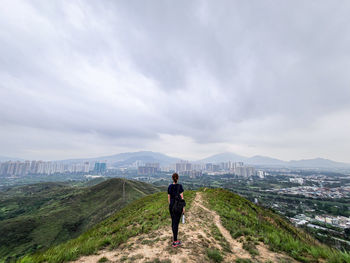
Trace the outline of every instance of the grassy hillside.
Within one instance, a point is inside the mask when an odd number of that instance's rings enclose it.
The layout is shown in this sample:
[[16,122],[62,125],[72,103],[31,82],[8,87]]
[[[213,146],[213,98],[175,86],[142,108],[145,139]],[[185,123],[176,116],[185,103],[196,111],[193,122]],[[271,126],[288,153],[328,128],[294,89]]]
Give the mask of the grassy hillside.
[[[112,249],[117,247],[129,238],[143,233],[147,233],[160,227],[166,225],[170,225],[171,220],[169,216],[167,196],[167,192],[162,192],[147,196],[137,200],[125,207],[115,214],[86,232],[77,238],[51,248],[44,252],[24,257],[20,262],[62,262],[74,260],[83,255],[90,255],[107,246]],[[189,209],[195,194],[193,191],[186,191],[186,195],[187,209]]]
[[[300,262],[332,262],[337,263],[350,262],[350,254],[332,249],[319,243],[309,235],[296,228],[278,215],[269,210],[256,205],[234,193],[221,189],[199,190],[204,198],[204,204],[219,215],[223,226],[229,231],[233,238],[243,242],[243,248],[253,255],[256,251],[256,244],[261,241],[268,246],[270,250],[284,252]],[[104,248],[113,249],[126,242],[130,237],[148,233],[165,225],[171,225],[167,205],[167,196],[165,192],[160,192],[136,200],[102,222],[96,225],[78,237],[39,253],[23,257],[20,262],[64,262],[77,259],[83,255],[91,255]],[[191,204],[196,194],[194,191],[186,191],[186,199],[188,203],[187,210],[191,212]]]
[[252,253],[254,253],[256,241],[261,241],[268,245],[271,251],[281,251],[285,252],[297,260],[303,262],[322,262],[324,259],[327,262],[350,262],[350,254],[345,252],[344,253],[321,244],[302,230],[296,228],[278,215],[269,210],[256,205],[244,198],[238,195],[222,189],[211,189],[203,192],[208,202],[208,206],[220,215],[224,227],[230,231],[232,237],[237,238],[243,237],[244,242],[243,246],[247,248]]
[[38,184],[12,188],[4,192],[0,192],[0,258],[8,261],[22,255],[44,249],[78,236],[86,230],[97,224],[129,203],[139,198],[159,191],[159,188],[144,183],[120,179],[110,179],[99,184],[88,187],[73,187],[63,183],[42,183]]

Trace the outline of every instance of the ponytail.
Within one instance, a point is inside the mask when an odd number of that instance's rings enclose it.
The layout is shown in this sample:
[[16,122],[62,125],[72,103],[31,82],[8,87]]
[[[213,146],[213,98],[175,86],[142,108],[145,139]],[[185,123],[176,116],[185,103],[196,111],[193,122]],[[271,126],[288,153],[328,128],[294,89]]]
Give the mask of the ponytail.
[[175,184],[177,183],[179,177],[177,173],[175,173],[172,175],[172,179]]

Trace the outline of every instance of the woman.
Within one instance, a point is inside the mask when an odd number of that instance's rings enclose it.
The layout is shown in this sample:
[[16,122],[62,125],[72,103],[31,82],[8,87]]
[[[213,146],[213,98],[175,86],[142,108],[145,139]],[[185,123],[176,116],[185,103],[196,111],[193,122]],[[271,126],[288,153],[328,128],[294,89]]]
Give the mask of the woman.
[[[173,239],[172,246],[175,247],[181,245],[181,241],[177,240],[178,231],[178,227],[181,217],[182,214],[176,214],[172,212],[172,210],[175,200],[177,193],[180,194],[181,198],[184,199],[183,196],[184,189],[183,189],[182,185],[177,183],[179,178],[178,174],[174,173],[172,176],[173,183],[169,185],[168,190],[168,195],[169,209],[172,221],[172,225]],[[185,212],[185,208],[183,208],[183,213]]]

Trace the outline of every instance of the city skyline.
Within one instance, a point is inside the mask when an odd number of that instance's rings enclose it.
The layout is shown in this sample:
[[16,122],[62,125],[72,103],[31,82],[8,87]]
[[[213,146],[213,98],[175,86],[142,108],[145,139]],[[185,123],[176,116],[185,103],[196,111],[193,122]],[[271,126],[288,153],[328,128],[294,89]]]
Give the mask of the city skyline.
[[6,0],[1,3],[0,14],[0,127],[0,155],[33,160],[58,160],[76,158],[88,158],[142,150],[150,150],[187,160],[197,160],[222,152],[232,152],[247,156],[261,155],[286,160],[310,159],[320,157],[350,164],[350,76],[347,71],[350,66],[350,18],[347,11],[350,7],[349,1],[321,1],[316,5],[310,2],[286,1],[241,2],[181,1],[172,2],[106,1],[53,1],[47,2]]
[[20,162],[33,161],[67,163],[71,163],[71,164],[88,161],[89,162],[98,162],[103,161],[109,163],[117,162],[118,158],[118,155],[130,155],[123,160],[130,158],[128,157],[134,158],[139,155],[139,159],[135,162],[150,162],[139,160],[151,155],[158,155],[158,157],[154,157],[153,161],[160,162],[159,155],[174,160],[170,161],[168,160],[165,162],[174,164],[180,162],[192,162],[200,164],[210,163],[217,164],[230,161],[235,162],[248,162],[248,164],[257,165],[262,164],[266,166],[272,165],[273,166],[288,165],[294,162],[294,164],[303,162],[304,161],[312,161],[303,165],[306,167],[317,167],[316,163],[321,162],[320,167],[327,168],[325,167],[331,168],[335,165],[340,166],[340,168],[343,163],[346,167],[350,166],[350,163],[342,162],[335,160],[327,159],[318,157],[306,159],[297,159],[285,160],[268,156],[255,155],[251,156],[245,156],[230,152],[219,153],[198,159],[188,159],[177,156],[172,156],[168,154],[159,152],[149,151],[138,151],[134,152],[125,152],[103,156],[80,157],[76,158],[50,159],[46,159],[42,158],[38,159],[27,159],[15,157],[3,156],[0,155],[0,162]]

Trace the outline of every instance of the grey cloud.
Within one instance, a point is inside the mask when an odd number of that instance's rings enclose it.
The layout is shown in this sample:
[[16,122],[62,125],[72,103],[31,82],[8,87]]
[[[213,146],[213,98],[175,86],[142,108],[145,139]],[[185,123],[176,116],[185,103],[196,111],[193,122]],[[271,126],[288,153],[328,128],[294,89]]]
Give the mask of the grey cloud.
[[[350,5],[347,1],[320,1],[316,2],[294,1],[222,1],[218,2],[206,1],[83,1],[79,2],[61,1],[3,1],[0,13],[0,83],[1,107],[0,124],[3,128],[15,126],[23,130],[36,128],[39,133],[60,132],[66,145],[74,147],[75,134],[99,137],[105,148],[114,151],[109,145],[110,140],[132,149],[142,148],[160,140],[160,134],[187,136],[200,145],[220,143],[225,151],[232,144],[247,145],[256,144],[265,155],[272,149],[292,146],[275,139],[291,131],[304,134],[306,139],[315,131],[312,124],[337,111],[349,111],[350,77],[347,71],[350,66],[350,29],[348,12]],[[1,140],[8,140],[10,133],[3,131]],[[329,137],[329,141],[337,135],[333,132]],[[20,155],[21,147],[14,145]],[[4,147],[2,155],[9,155]],[[337,157],[345,156],[345,149]],[[317,146],[313,152],[316,157],[318,150]],[[165,147],[154,150],[167,151]],[[301,146],[294,152],[303,150]],[[40,141],[39,136],[32,140]],[[36,143],[30,143],[32,149]]]

